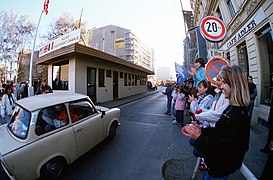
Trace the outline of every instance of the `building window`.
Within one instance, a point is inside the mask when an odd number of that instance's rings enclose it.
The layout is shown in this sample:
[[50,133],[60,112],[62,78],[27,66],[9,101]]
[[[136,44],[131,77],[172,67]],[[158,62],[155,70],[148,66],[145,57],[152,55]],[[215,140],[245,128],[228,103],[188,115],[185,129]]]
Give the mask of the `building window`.
[[134,83],[134,75],[132,73],[132,85],[136,85]]
[[146,85],[146,77],[140,76],[140,85]]
[[258,33],[257,31],[258,41],[258,45],[260,53],[261,71],[261,93],[260,102],[261,104],[270,105],[270,100],[271,94],[273,87],[270,74],[273,73],[273,50],[272,52],[273,46],[273,32],[270,27],[268,23],[266,26],[262,28]]
[[232,18],[236,17],[235,16],[235,10],[233,4],[231,0],[227,0],[227,4]]
[[131,74],[128,74],[128,80],[129,78],[128,85],[131,86]]
[[68,80],[69,62],[67,61],[65,61],[57,64],[53,64],[53,75],[52,86],[53,90],[68,90]]
[[120,72],[120,78],[123,78],[123,72]]
[[135,77],[135,85],[137,85],[138,76],[136,74]]
[[127,73],[124,73],[124,86],[127,86]]
[[105,75],[105,70],[103,69],[99,69],[99,87],[104,87]]
[[106,77],[112,77],[112,71],[110,70],[106,70]]
[[249,74],[248,58],[247,52],[246,43],[244,42],[237,47],[238,53],[238,57],[239,65],[248,76]]
[[216,16],[223,21],[222,15],[219,7],[216,9]]

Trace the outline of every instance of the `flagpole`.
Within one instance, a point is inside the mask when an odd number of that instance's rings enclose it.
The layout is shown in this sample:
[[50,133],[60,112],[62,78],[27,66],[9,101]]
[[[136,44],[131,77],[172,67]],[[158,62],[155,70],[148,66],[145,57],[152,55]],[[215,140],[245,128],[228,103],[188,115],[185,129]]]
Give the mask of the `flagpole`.
[[34,55],[35,45],[37,36],[40,23],[42,15],[44,11],[42,10],[40,15],[37,27],[35,34],[33,45],[31,55],[30,65],[29,78],[29,83],[28,92],[28,96],[33,96],[34,94],[32,84],[32,70]]

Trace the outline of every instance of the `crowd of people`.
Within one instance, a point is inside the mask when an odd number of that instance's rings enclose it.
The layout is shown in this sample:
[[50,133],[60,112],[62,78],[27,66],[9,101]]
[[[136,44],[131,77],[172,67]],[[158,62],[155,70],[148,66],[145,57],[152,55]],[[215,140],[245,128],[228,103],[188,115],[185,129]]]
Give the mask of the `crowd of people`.
[[[11,116],[15,107],[15,102],[20,99],[28,97],[28,83],[24,82],[18,83],[14,83],[10,81],[7,81],[6,83],[2,81],[1,84],[0,93],[1,109],[0,107],[1,116],[2,120],[0,119],[0,124],[1,126],[1,122],[9,123],[10,121]],[[51,88],[48,84],[46,79],[40,80],[42,79],[38,79],[38,80],[34,82],[34,94],[36,95],[48,93],[52,93],[53,92]]]
[[[250,128],[255,99],[257,95],[257,88],[253,81],[252,76],[247,76],[245,72],[237,65],[222,67],[216,78],[216,86],[212,86],[207,80],[204,67],[205,65],[203,58],[198,58],[189,73],[190,77],[179,87],[177,84],[171,85],[167,83],[165,92],[162,93],[167,95],[167,109],[165,114],[170,115],[174,114],[173,124],[182,127],[181,132],[184,135],[189,137],[189,142],[193,147],[193,154],[201,159],[199,170],[206,170],[203,180],[221,179],[222,180],[228,179],[229,175],[240,169],[245,155],[249,148]],[[273,92],[272,92],[270,113],[268,121],[269,123],[269,129],[268,140],[265,146],[261,151],[270,154],[261,179],[268,179],[273,177],[272,171],[273,167],[273,158],[272,154],[273,144],[272,110]],[[185,112],[184,111],[187,107],[192,120],[188,125],[184,121]],[[273,83],[273,74],[270,75]]]

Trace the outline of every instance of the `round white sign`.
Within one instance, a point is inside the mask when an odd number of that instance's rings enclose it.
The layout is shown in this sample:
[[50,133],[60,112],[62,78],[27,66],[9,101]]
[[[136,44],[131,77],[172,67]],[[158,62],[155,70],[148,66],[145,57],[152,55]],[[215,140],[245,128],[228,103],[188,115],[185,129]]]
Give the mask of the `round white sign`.
[[204,18],[203,18],[200,24],[200,30],[202,35],[208,40],[213,42],[217,42],[222,41],[226,34],[226,28],[223,22],[218,18],[212,16],[208,16]]

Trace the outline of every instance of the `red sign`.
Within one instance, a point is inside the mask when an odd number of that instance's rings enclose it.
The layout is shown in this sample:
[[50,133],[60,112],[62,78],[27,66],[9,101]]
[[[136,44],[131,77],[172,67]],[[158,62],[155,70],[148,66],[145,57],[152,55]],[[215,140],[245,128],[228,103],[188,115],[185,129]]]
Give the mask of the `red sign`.
[[218,18],[212,16],[208,16],[204,18],[203,18],[200,24],[200,30],[202,35],[209,41],[213,42],[217,42],[222,41],[226,34],[226,28],[223,22]]
[[215,58],[211,60],[206,64],[206,68],[205,68],[207,80],[212,84],[216,86],[217,85],[216,83],[216,79],[218,74],[222,67],[228,65],[228,62],[226,60],[219,58]]

